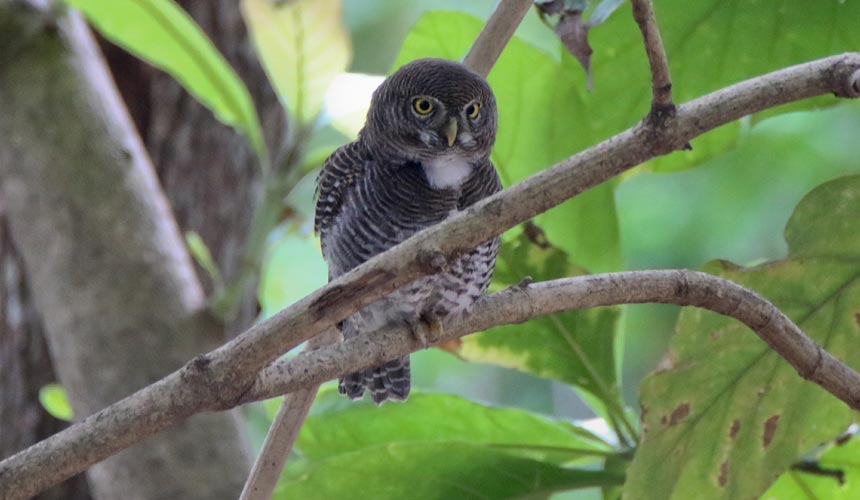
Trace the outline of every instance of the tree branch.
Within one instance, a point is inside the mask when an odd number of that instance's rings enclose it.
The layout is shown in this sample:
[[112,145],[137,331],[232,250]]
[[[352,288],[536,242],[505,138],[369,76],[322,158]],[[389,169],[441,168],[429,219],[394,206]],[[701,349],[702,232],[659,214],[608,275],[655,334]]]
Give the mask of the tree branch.
[[462,63],[481,75],[486,77],[529,9],[533,4],[534,0],[501,0],[485,26],[465,57]]
[[672,87],[666,55],[653,8],[651,0],[631,0],[634,19],[637,23],[642,34],[652,76],[652,111],[659,113],[674,109],[671,92]]
[[[447,324],[437,343],[453,340],[467,334],[501,325],[524,322],[534,317],[577,309],[623,304],[660,303],[700,307],[734,318],[746,325],[798,371],[801,376],[816,383],[854,409],[860,409],[860,375],[817,345],[774,305],[755,293],[730,281],[700,272],[684,270],[651,270],[590,275],[515,286],[484,298],[468,316]],[[423,348],[422,344],[405,328],[394,327],[350,339],[338,344],[275,363],[260,373],[254,387],[248,392],[242,402],[264,399],[326,381],[339,375],[377,365]]]
[[743,116],[785,103],[829,93],[842,97],[859,97],[854,73],[860,70],[860,53],[848,53],[786,68],[724,88],[678,107],[677,113],[657,129],[646,121],[557,164],[497,194],[420,233],[335,280],[209,354],[198,356],[178,371],[99,412],[80,423],[0,462],[0,485],[11,493],[9,499],[24,498],[198,412],[235,406],[254,386],[257,372],[285,351],[333,326],[352,313],[418,277],[435,272],[440,257],[457,255],[548,209],[655,156],[676,150],[698,135]]

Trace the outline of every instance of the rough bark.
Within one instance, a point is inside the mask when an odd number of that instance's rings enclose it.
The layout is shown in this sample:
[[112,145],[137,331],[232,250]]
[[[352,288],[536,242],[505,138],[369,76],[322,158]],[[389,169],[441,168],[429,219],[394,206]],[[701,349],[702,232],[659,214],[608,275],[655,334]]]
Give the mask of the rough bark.
[[[74,17],[61,20],[59,32],[34,13],[8,1],[0,3],[4,40],[17,40],[12,61],[5,60],[0,75],[0,137],[4,137],[0,153],[0,191],[15,243],[21,248],[38,308],[42,313],[55,365],[79,419],[154,381],[199,352],[211,347],[203,293],[145,154],[82,21]],[[90,480],[98,497],[138,499],[185,498],[230,498],[238,495],[249,466],[237,424],[229,414],[201,416],[90,469]]]

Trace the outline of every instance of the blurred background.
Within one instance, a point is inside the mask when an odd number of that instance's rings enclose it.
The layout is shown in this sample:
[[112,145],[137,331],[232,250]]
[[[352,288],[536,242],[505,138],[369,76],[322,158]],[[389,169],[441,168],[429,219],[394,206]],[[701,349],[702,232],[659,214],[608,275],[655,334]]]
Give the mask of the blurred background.
[[[357,132],[373,88],[400,63],[420,56],[460,58],[496,4],[495,0],[342,0],[342,14],[352,51],[349,73],[339,76],[326,95],[321,117],[295,127],[263,70],[236,3],[231,0],[203,2],[177,1],[200,25],[248,88],[276,165],[286,166],[272,195],[247,140],[222,123],[174,80],[102,38],[98,40],[196,262],[198,274],[216,310],[226,321],[223,338],[206,339],[213,347],[325,284],[327,272],[312,231],[314,182],[322,160]],[[832,106],[812,111],[808,101],[723,127],[693,141],[693,152],[677,152],[629,172],[535,219],[553,247],[539,258],[563,256],[565,274],[661,268],[698,268],[717,258],[748,266],[786,257],[783,229],[797,203],[815,186],[842,175],[860,172],[860,102],[814,101]],[[493,158],[507,186],[638,122],[649,110],[650,82],[640,36],[625,5],[591,32],[593,89],[588,89],[586,72],[562,47],[556,34],[531,10],[489,79],[500,99],[500,139]],[[852,42],[816,28],[785,32],[756,25],[772,16],[735,16],[723,3],[655,1],[664,33],[678,104],[736,81],[798,62],[845,50]],[[37,399],[56,378],[19,248],[12,242],[5,217],[0,222],[0,258],[3,268],[0,355],[0,458],[59,430],[65,425],[44,413]],[[413,385],[418,392],[455,394],[487,405],[515,407],[566,420],[592,419],[596,397],[578,391],[585,383],[535,369],[517,371],[515,355],[492,363],[466,362],[453,353],[433,348],[412,355]],[[673,306],[641,305],[621,307],[617,330],[613,313],[576,316],[574,334],[585,332],[582,344],[602,356],[591,359],[608,381],[620,380],[620,397],[632,413],[638,412],[637,391],[641,380],[658,364],[674,331],[679,309]],[[258,448],[278,402],[243,407],[243,425]],[[847,16],[816,20],[812,14],[830,9],[780,9],[775,26],[814,26],[821,21],[844,27],[852,22]],[[497,274],[495,289],[517,282],[524,272],[550,273],[543,265],[517,267],[506,261]],[[51,498],[89,499],[80,477]],[[536,322],[508,328],[511,333],[534,333],[541,329]],[[594,419],[589,426],[611,442],[616,437]],[[523,229],[513,228],[504,238],[515,249]],[[317,416],[337,405],[321,396]],[[249,270],[246,246],[259,246]],[[594,498],[601,494],[593,491],[558,498]]]

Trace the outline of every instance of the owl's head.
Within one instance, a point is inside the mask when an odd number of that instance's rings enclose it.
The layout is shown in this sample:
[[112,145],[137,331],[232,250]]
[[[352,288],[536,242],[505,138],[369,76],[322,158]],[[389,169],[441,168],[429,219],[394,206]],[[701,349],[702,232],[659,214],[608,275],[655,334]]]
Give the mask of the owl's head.
[[497,114],[495,98],[486,80],[460,63],[437,59],[422,59],[406,64],[386,79],[374,93],[362,136],[377,150],[407,156],[415,160],[427,160],[443,156],[455,155],[462,158],[477,161],[488,157],[495,139],[497,124]]

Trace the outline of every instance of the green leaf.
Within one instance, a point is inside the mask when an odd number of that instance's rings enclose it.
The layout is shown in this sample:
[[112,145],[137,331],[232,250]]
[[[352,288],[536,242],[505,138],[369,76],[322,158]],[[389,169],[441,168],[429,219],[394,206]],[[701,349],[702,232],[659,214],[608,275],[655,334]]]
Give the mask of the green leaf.
[[[640,389],[645,435],[629,472],[627,491],[643,492],[642,499],[751,498],[758,496],[789,466],[816,445],[835,437],[851,423],[852,414],[845,404],[812,383],[804,381],[793,368],[740,323],[703,310],[685,309],[678,320],[677,331],[661,369],[647,378]],[[789,248],[787,259],[745,269],[723,261],[710,264],[705,269],[763,294],[830,352],[852,366],[860,365],[860,349],[856,340],[860,334],[860,239],[860,175],[843,177],[817,187],[799,203],[784,232]]]
[[[514,38],[508,45],[487,78],[496,96],[499,113],[499,128],[492,158],[506,186],[517,182],[586,147],[598,139],[587,130],[595,121],[582,118],[588,115],[581,86],[575,79],[581,70],[572,71],[560,62],[534,47]],[[595,272],[617,270],[621,265],[617,220],[612,183],[605,183],[535,218],[535,222],[547,231],[555,244],[569,253],[574,261]],[[483,26],[482,22],[466,14],[450,12],[431,12],[422,17],[410,32],[397,59],[396,67],[416,58],[435,57],[457,60],[465,53]]]
[[488,407],[452,395],[412,393],[407,404],[387,404],[379,407],[368,401],[352,402],[338,394],[336,389],[320,393],[309,417],[303,426],[297,442],[297,447],[305,458],[316,460],[390,443],[454,441],[487,445],[495,449],[533,458],[558,462],[567,462],[585,457],[602,457],[612,452],[611,448],[588,431],[567,422],[551,420],[522,410]]
[[194,97],[213,112],[219,120],[234,127],[246,136],[264,168],[268,166],[268,153],[264,142],[258,117],[250,95],[243,83],[199,27],[184,11],[171,0],[62,0],[83,12],[90,23],[105,37],[145,61],[169,73]]
[[[860,1],[797,2],[792,0],[773,0],[765,2],[744,2],[736,0],[702,0],[694,2],[683,0],[655,0],[655,9],[670,67],[674,102],[682,103],[731,84],[794,64],[855,49],[860,45],[860,37],[855,20],[860,18]],[[600,130],[613,133],[633,124],[648,112],[650,104],[650,76],[640,34],[632,20],[630,2],[624,2],[622,8],[602,25],[589,32],[589,39],[595,51],[592,57],[594,92],[588,99],[588,121],[603,122],[595,130],[600,138],[607,137]],[[652,160],[647,165],[654,170],[676,170],[696,165],[735,146],[741,129],[736,121],[692,140],[693,150],[675,153]],[[754,116],[754,120],[786,112],[832,105],[841,102],[830,95],[772,109]]]
[[260,300],[263,318],[270,316],[327,283],[327,267],[321,255],[318,239],[300,230],[285,230],[273,242],[268,250],[263,267],[260,288]]
[[780,478],[761,498],[765,500],[855,500],[860,497],[860,463],[857,459],[860,454],[860,440],[855,436],[845,442],[840,442],[827,449],[814,461],[806,463],[807,467],[795,467],[783,474]]
[[349,37],[342,23],[340,0],[295,0],[288,2],[274,2],[270,0],[242,0],[242,11],[250,30],[266,71],[280,98],[294,119],[303,124],[312,123],[322,107],[324,95],[336,76],[346,70],[351,57],[351,49]]
[[569,469],[483,446],[456,441],[443,442],[394,443],[362,449],[352,453],[337,455],[311,466],[297,480],[281,482],[275,493],[277,499],[326,500],[340,498],[356,500],[422,500],[477,499],[484,500],[521,498],[538,493],[617,484],[623,480],[621,476],[600,471]]
[[[463,338],[451,348],[459,356],[467,361],[492,363],[568,383],[592,394],[609,409],[595,408],[602,416],[612,412],[619,420],[624,417],[617,383],[614,342],[620,311],[617,307],[575,311],[535,318],[524,324],[503,326]],[[585,274],[584,270],[571,264],[567,254],[549,243],[536,227],[527,225],[527,230],[517,238],[503,243],[497,264],[496,283],[502,286],[516,285],[524,276],[540,281]]]
[[58,419],[70,422],[73,418],[73,411],[67,397],[65,389],[60,384],[48,384],[39,389],[39,399],[40,403],[49,414]]
[[210,251],[208,247],[196,231],[189,231],[185,233],[186,243],[193,258],[209,275],[217,287],[222,285],[223,281],[219,270],[213,259]]

